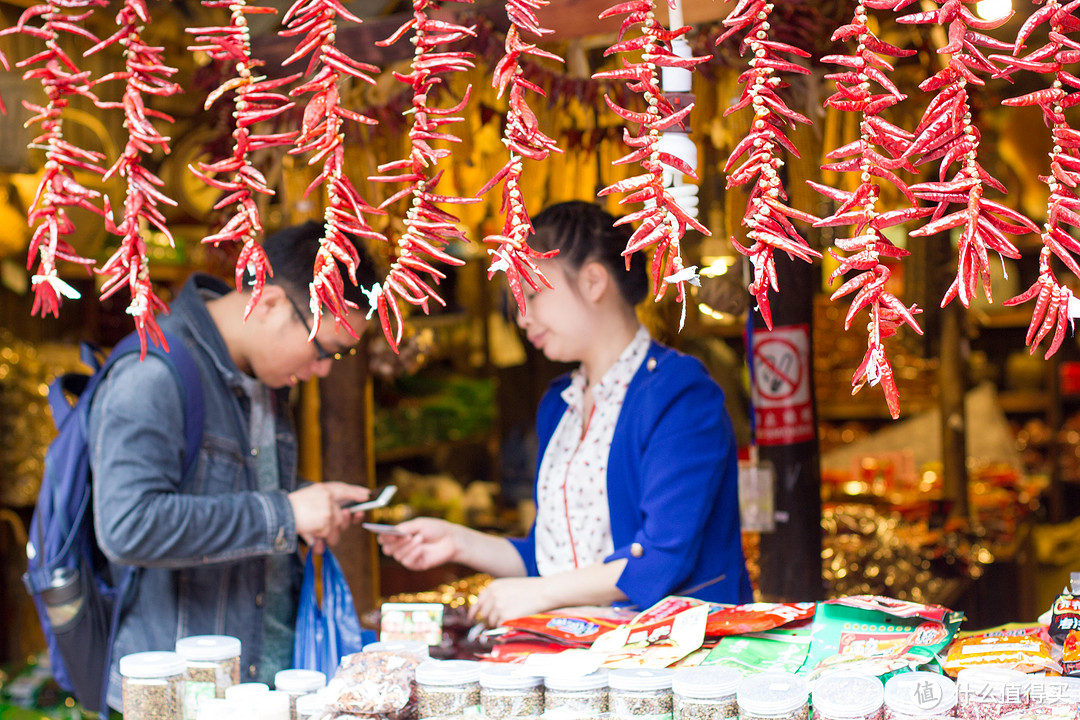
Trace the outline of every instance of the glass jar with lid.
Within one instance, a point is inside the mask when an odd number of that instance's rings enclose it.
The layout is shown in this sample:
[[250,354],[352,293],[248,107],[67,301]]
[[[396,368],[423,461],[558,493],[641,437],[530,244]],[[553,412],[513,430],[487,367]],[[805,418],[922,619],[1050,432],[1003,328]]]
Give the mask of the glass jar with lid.
[[219,635],[201,635],[182,638],[175,643],[175,651],[184,658],[186,663],[185,686],[185,717],[189,720],[195,719],[199,703],[204,697],[225,698],[225,689],[240,682],[240,669],[241,641],[235,637]]
[[736,689],[743,675],[734,668],[699,666],[675,670],[672,681],[674,720],[732,720],[738,716],[738,709],[736,699]]
[[317,692],[326,686],[326,675],[320,671],[303,669],[287,669],[276,672],[274,681],[275,689],[288,694],[290,701],[290,720],[296,720],[297,714],[296,704],[299,697]]
[[480,680],[481,668],[479,663],[466,660],[432,660],[428,659],[417,666],[415,678],[417,693],[417,718],[422,718],[460,714],[480,706]]
[[819,678],[814,684],[812,696],[813,716],[814,720],[881,720],[883,712],[884,689],[881,680],[875,676],[837,672]]
[[789,673],[771,671],[745,677],[741,680],[737,689],[737,699],[740,720],[808,720],[808,705],[809,689],[806,681],[802,678]]
[[955,682],[948,677],[934,672],[917,671],[892,676],[884,685],[884,720],[916,720],[930,717],[953,716],[956,708],[958,696]]
[[523,671],[519,665],[491,664],[484,667],[480,677],[480,686],[481,708],[485,717],[497,719],[521,717],[537,717],[544,712],[543,679]]
[[1031,681],[1029,676],[1019,671],[1001,667],[977,667],[963,669],[958,673],[956,682],[958,695],[957,716],[966,720],[995,720],[1008,713],[1029,706]]
[[616,720],[630,720],[636,718],[670,719],[672,715],[672,679],[675,671],[667,668],[628,668],[612,670],[608,675],[609,696],[609,711]]
[[143,652],[126,655],[120,659],[119,668],[122,680],[122,700],[124,717],[128,720],[183,720],[183,692],[186,661],[176,652]]
[[322,714],[326,707],[327,703],[327,698],[322,692],[318,692],[300,696],[296,701],[296,715],[299,720],[309,720]]
[[608,671],[601,669],[584,676],[576,675],[549,675],[544,679],[545,693],[544,703],[546,712],[559,709],[571,714],[596,715],[608,713],[609,705]]

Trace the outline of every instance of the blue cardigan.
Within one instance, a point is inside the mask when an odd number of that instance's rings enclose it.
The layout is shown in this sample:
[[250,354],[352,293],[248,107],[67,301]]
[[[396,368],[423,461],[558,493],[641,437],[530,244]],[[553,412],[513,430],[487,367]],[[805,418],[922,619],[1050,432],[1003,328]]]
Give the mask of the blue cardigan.
[[[698,360],[653,342],[628,388],[614,434],[609,456],[607,490],[615,551],[604,560],[628,559],[617,585],[633,604],[644,610],[667,595],[686,595],[717,602],[740,603],[753,601],[742,549],[738,502],[736,445],[730,419],[724,408],[723,393]],[[554,381],[539,405],[537,426],[539,440],[538,471],[548,444],[567,406],[560,396],[571,380],[566,374]],[[511,540],[520,554],[529,575],[536,576],[535,524],[526,538]]]

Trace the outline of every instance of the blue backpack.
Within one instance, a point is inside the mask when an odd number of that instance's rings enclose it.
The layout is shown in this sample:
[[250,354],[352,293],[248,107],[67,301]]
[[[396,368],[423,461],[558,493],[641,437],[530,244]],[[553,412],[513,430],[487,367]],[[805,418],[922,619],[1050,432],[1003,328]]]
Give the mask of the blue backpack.
[[[94,347],[82,345],[82,361],[94,370],[92,375],[71,372],[56,379],[50,386],[48,396],[58,434],[47,450],[41,488],[31,523],[27,548],[28,570],[22,579],[34,600],[47,643],[53,674],[59,685],[73,694],[88,711],[105,711],[113,642],[138,567],[110,565],[98,546],[94,530],[90,452],[87,430],[91,401],[100,382],[119,358],[140,350],[139,338],[134,332],[119,342],[103,365]],[[183,460],[183,481],[186,485],[194,470],[202,438],[204,407],[201,381],[194,361],[181,339],[165,333],[169,351],[149,344],[146,351],[166,360],[180,386],[184,403],[185,450]],[[79,397],[73,406],[65,393]]]

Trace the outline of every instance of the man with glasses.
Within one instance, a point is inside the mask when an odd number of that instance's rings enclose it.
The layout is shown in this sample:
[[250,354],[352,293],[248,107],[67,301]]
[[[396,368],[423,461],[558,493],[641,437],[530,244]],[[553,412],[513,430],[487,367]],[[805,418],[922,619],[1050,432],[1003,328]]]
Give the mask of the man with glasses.
[[[178,637],[206,634],[231,634],[242,641],[241,680],[271,682],[276,671],[290,666],[296,606],[301,576],[298,536],[317,551],[337,541],[340,531],[360,519],[342,507],[368,499],[368,489],[338,481],[309,484],[297,482],[297,441],[288,406],[289,388],[312,377],[326,377],[335,359],[354,352],[358,339],[328,316],[309,343],[313,319],[307,298],[323,226],[312,222],[273,233],[262,243],[274,271],[247,320],[243,314],[250,297],[250,277],[240,290],[205,274],[193,274],[159,324],[185,343],[199,369],[205,405],[203,439],[193,478],[181,482],[184,439],[181,389],[164,361],[150,354],[141,363],[136,353],[119,360],[94,395],[89,425],[94,483],[95,528],[100,546],[112,563],[140,566],[134,596],[123,614],[113,650],[109,704],[120,710],[119,657],[136,651],[172,650]],[[345,297],[360,307],[346,318],[358,335],[367,327],[365,293],[346,280]],[[359,284],[370,289],[377,277],[371,261],[360,247]]]

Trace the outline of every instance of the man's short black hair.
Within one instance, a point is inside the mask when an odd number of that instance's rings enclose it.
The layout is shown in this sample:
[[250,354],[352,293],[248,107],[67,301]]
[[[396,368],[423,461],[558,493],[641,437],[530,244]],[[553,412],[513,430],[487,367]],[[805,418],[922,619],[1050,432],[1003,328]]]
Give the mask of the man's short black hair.
[[[284,288],[287,293],[306,307],[310,293],[309,286],[313,278],[316,257],[324,230],[324,224],[314,221],[307,222],[284,228],[266,237],[262,244],[273,271],[273,277],[266,280]],[[354,240],[359,260],[355,275],[360,286],[354,286],[348,277],[346,268],[339,263],[339,268],[344,281],[344,297],[357,305],[365,312],[370,306],[367,296],[359,288],[369,289],[383,277],[364,245],[363,241]],[[251,275],[245,272],[245,283],[250,283]]]

